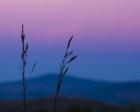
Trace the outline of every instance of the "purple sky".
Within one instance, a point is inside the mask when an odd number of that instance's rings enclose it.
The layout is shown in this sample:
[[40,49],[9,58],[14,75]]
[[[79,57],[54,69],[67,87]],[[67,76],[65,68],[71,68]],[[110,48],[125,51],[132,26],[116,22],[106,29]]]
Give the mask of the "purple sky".
[[18,57],[19,51],[20,41],[21,23],[24,23],[25,25],[26,34],[30,43],[30,56],[33,58],[29,59],[32,64],[34,60],[38,60],[39,66],[37,71],[35,75],[45,73],[49,73],[58,72],[58,67],[61,60],[60,60],[63,55],[64,48],[69,37],[72,33],[75,37],[73,44],[73,48],[74,48],[80,56],[77,62],[73,64],[70,73],[76,76],[96,79],[107,80],[140,80],[140,0],[58,0],[23,0],[11,0],[13,1],[5,0],[0,0],[0,52],[1,56],[0,61],[1,80],[5,80],[16,79],[20,78],[20,74],[18,69],[20,58]]

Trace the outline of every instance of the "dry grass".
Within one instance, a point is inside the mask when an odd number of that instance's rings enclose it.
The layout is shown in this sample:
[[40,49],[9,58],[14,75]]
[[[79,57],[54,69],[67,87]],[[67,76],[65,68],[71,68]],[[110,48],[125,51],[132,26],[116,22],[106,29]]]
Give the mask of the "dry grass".
[[73,37],[72,35],[68,42],[67,47],[65,52],[64,57],[61,64],[60,65],[60,72],[58,78],[56,92],[54,102],[54,112],[56,112],[57,104],[57,102],[60,90],[64,77],[68,71],[69,69],[69,64],[74,61],[77,57],[78,56],[73,56],[74,51],[72,50],[70,50],[71,43],[73,38]]
[[22,23],[22,29],[21,38],[22,44],[21,48],[22,46],[21,51],[21,66],[22,80],[23,94],[23,112],[26,112],[26,82],[24,81],[26,81],[25,77],[26,73],[27,57],[28,51],[28,43],[26,41],[26,37],[24,31],[24,26]]
[[[72,50],[70,50],[72,39],[73,41],[73,37],[72,35],[67,44],[67,45],[63,60],[62,61],[60,65],[60,72],[58,78],[56,92],[54,100],[54,112],[56,112],[56,110],[57,102],[60,90],[64,77],[68,71],[69,69],[69,64],[75,60],[78,57],[73,55],[74,51]],[[22,23],[21,43],[22,41],[21,48],[21,69],[22,79],[23,99],[23,112],[26,112],[26,99],[27,101],[26,97],[27,93],[26,76],[25,78],[26,74],[27,61],[28,49],[29,49],[28,44],[26,41],[26,37],[24,31],[24,26]],[[31,72],[31,76],[34,71],[37,63],[35,62],[33,66]]]

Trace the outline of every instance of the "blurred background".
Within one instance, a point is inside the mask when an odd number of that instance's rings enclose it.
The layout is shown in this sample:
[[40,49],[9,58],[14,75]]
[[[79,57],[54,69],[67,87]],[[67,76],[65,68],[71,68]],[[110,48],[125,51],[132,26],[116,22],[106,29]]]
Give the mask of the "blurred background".
[[47,73],[59,73],[59,65],[62,59],[66,44],[70,36],[73,35],[75,37],[72,44],[73,48],[79,56],[78,60],[72,65],[69,74],[79,77],[91,79],[103,80],[112,81],[121,81],[140,80],[140,43],[139,45],[140,37],[140,8],[139,6],[140,2],[137,0],[105,0],[107,1],[101,0],[58,0],[60,1],[52,0],[41,0],[37,1],[31,0],[26,0],[22,1],[16,0],[8,1],[10,0],[1,0],[0,3],[0,52],[1,56],[0,61],[0,74],[1,76],[0,81],[11,80],[16,80],[21,78],[19,69],[20,61],[20,52],[21,42],[20,38],[21,30],[21,24],[24,23],[25,27],[26,36],[28,40],[30,49],[29,52],[28,61],[30,62],[29,67],[37,60],[37,67],[34,76],[38,76]]

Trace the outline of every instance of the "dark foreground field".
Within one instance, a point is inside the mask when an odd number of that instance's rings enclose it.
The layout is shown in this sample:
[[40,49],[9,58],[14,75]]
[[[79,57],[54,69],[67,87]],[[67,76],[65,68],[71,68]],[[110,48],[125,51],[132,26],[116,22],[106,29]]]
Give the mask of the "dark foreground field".
[[[58,103],[59,103],[57,107],[57,112],[140,112],[140,107],[138,106],[130,106],[126,107],[116,106],[109,105],[97,102],[83,99],[75,99],[61,98]],[[47,98],[45,99],[41,99],[29,101],[27,103],[28,108],[28,112],[52,112],[53,104],[53,99],[51,98]],[[22,112],[22,103],[19,101],[11,102],[13,101],[0,101],[0,112]]]

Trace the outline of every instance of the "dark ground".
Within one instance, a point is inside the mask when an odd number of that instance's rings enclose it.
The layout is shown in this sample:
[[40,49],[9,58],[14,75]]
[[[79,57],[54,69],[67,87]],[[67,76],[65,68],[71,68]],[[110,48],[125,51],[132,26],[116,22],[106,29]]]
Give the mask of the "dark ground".
[[[57,108],[57,112],[140,112],[140,106],[125,106],[125,107],[109,105],[102,103],[94,101],[84,99],[80,99],[64,98],[60,98],[58,102]],[[32,100],[28,101],[27,104],[27,108],[28,112],[52,112],[53,104],[53,98],[42,98],[44,99]],[[0,101],[0,112],[22,112],[22,103],[19,101]]]

